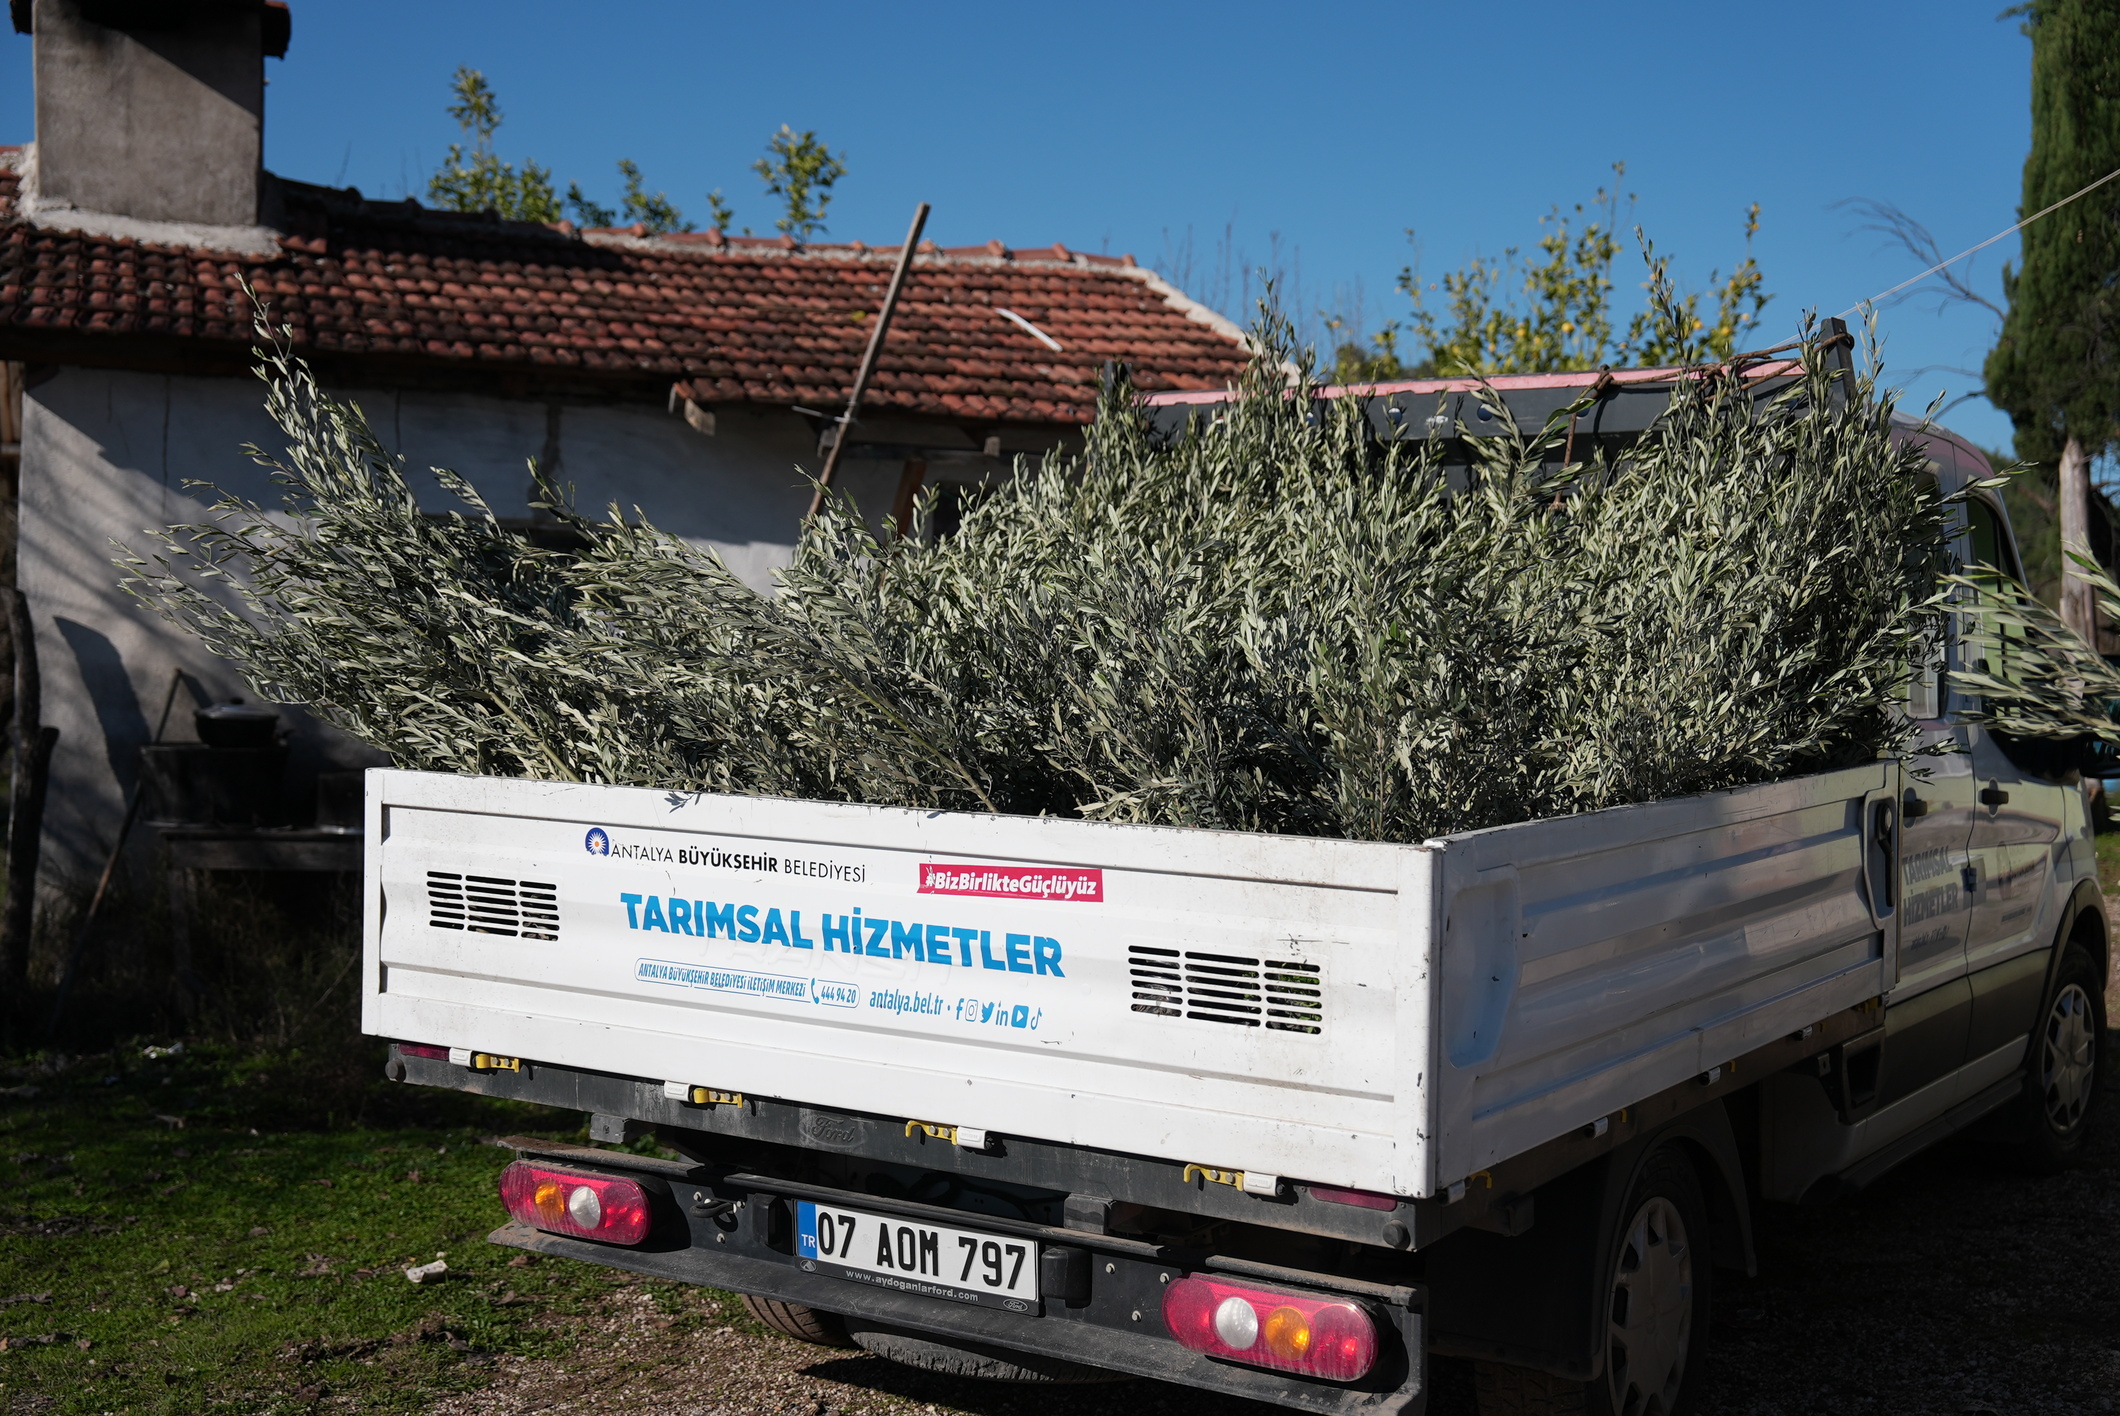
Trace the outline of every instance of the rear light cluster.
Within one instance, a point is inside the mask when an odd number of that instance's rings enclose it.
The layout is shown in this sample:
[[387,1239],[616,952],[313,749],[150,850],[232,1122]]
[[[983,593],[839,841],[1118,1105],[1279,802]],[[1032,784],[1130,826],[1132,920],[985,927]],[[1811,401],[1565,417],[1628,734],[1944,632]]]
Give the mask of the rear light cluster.
[[504,1170],[499,1182],[500,1195],[508,1211],[519,1221],[552,1233],[622,1245],[639,1245],[648,1235],[651,1225],[650,1200],[641,1185],[631,1179],[567,1171],[516,1160]]
[[442,1061],[450,1060],[448,1047],[400,1042],[397,1045],[399,1053],[403,1056]]
[[1354,1303],[1271,1292],[1190,1275],[1171,1284],[1163,1294],[1163,1316],[1167,1329],[1182,1346],[1208,1355],[1330,1381],[1352,1382],[1368,1374],[1376,1362],[1379,1344],[1375,1325],[1368,1313]]

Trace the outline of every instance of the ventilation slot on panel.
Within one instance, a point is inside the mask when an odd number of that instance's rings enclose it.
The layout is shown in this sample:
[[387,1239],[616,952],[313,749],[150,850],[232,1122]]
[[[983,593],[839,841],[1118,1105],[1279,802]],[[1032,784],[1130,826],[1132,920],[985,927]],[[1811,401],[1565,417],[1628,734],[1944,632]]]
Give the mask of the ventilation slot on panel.
[[555,884],[432,871],[426,873],[431,927],[544,940],[557,940],[558,916]]
[[1128,947],[1132,1011],[1145,1014],[1312,1034],[1322,1032],[1323,1002],[1321,967],[1313,963],[1253,958],[1134,945]]
[[1129,959],[1134,1012],[1174,1017],[1182,1017],[1183,991],[1182,967],[1178,951],[1142,946],[1129,946]]

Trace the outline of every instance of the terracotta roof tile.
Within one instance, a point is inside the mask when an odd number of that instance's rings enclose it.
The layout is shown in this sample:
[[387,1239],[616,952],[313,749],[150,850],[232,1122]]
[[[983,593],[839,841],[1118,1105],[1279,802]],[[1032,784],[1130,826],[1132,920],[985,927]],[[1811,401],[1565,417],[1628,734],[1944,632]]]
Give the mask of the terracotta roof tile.
[[[779,404],[837,400],[853,378],[897,253],[895,247],[800,247],[782,238],[726,238],[712,232],[648,239],[631,230],[582,233],[362,200],[355,194],[285,182],[288,229],[275,256],[247,257],[34,227],[13,217],[16,173],[0,169],[0,339],[35,358],[32,346],[59,336],[109,339],[109,362],[123,364],[128,339],[207,341],[239,352],[249,341],[244,279],[294,328],[297,346],[370,359],[406,356],[483,370],[583,368],[633,383],[688,380],[702,399]],[[999,242],[942,252],[923,242],[869,396],[872,408],[1064,423],[1087,422],[1104,360],[1127,359],[1144,390],[1223,388],[1245,357],[1235,330],[1127,261],[1050,247],[1010,250]],[[1009,308],[1063,346],[1057,353],[998,311]]]

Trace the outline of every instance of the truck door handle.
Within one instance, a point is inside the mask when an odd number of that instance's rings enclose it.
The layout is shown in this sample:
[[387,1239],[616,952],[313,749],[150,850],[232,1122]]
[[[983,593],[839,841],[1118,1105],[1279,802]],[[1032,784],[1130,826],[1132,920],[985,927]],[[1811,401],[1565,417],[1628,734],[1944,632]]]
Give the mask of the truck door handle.
[[1893,803],[1887,800],[1877,803],[1873,819],[1873,843],[1882,851],[1889,852],[1892,847],[1896,823]]
[[1980,791],[1978,798],[1981,805],[1991,807],[1999,807],[2008,803],[2011,797],[2008,791],[1991,782],[1991,784]]
[[1909,820],[1925,816],[1929,809],[1929,804],[1909,789],[1905,794],[1902,809],[1902,817]]

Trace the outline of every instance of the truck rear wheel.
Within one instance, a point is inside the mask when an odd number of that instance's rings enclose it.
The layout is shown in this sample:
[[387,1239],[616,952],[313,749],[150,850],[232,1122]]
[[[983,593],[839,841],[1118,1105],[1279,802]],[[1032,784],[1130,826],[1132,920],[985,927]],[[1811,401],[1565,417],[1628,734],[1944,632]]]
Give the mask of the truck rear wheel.
[[2102,985],[2094,959],[2084,949],[2071,945],[2065,954],[2031,1039],[2025,1095],[2018,1104],[2025,1138],[2021,1151],[2029,1167],[2046,1174],[2064,1169],[2080,1156],[2091,1129],[2098,1094],[2099,1050],[2103,1030]]
[[1708,1321],[1709,1221],[1697,1174],[1683,1151],[1666,1144],[1649,1156],[1628,1194],[1602,1289],[1603,1373],[1588,1383],[1496,1363],[1478,1363],[1475,1374],[1481,1416],[1685,1416],[1696,1402]]
[[801,1305],[743,1293],[743,1304],[752,1317],[773,1330],[798,1341],[834,1348],[852,1348],[856,1346],[840,1316]]

